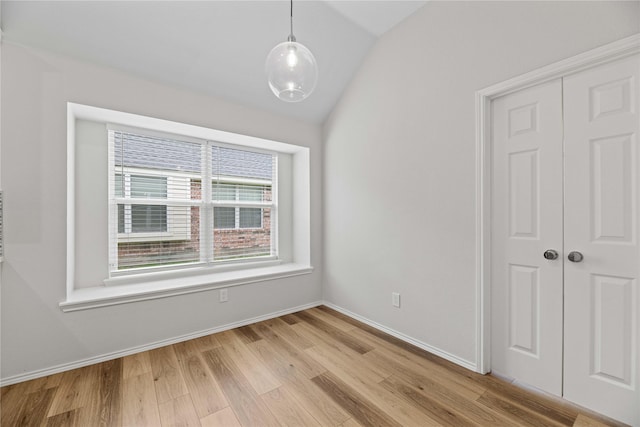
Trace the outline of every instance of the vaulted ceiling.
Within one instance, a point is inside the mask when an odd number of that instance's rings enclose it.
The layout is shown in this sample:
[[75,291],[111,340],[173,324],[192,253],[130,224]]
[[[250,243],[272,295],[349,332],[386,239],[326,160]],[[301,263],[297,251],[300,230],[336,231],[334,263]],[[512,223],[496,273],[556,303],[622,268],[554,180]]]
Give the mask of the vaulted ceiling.
[[240,104],[315,123],[323,123],[369,50],[380,36],[424,5],[426,1],[294,1],[294,32],[298,41],[310,48],[316,57],[320,76],[316,90],[308,99],[296,104],[285,103],[274,97],[267,85],[264,69],[264,59],[273,46],[287,38],[289,31],[289,1],[25,1],[1,0],[2,30],[6,40],[48,50],[128,72],[149,79],[215,96]]

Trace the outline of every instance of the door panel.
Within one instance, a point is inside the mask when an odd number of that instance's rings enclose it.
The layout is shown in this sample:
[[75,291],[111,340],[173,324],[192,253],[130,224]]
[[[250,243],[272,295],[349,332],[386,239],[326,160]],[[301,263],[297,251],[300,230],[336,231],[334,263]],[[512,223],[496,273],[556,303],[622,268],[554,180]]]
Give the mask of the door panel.
[[539,151],[537,150],[524,151],[509,153],[508,175],[509,191],[509,215],[510,237],[515,238],[538,238],[538,218],[539,210],[538,203],[539,199],[538,186],[539,177],[538,176]]
[[562,377],[562,260],[547,260],[542,256],[545,250],[554,249],[562,253],[562,122],[561,81],[556,80],[549,83],[498,98],[492,102],[492,171],[492,346],[492,371],[515,378],[556,395],[561,395]]
[[510,301],[509,302],[509,321],[510,333],[509,348],[521,351],[537,357],[539,348],[538,325],[538,315],[539,311],[538,298],[539,290],[538,271],[537,267],[528,266],[510,265],[509,286]]
[[592,241],[607,242],[620,242],[633,243],[633,172],[633,153],[632,134],[627,134],[595,139],[590,141],[591,171],[591,178],[590,209],[593,220],[591,229]]
[[640,256],[638,245],[638,201],[640,197],[638,181],[638,149],[640,82],[640,56],[636,56],[601,66],[564,78],[565,190],[565,251],[580,251],[584,256],[582,263],[565,262],[565,313],[564,396],[569,400],[634,425],[640,425],[640,396],[638,392],[640,369],[638,354],[639,331],[638,324]]

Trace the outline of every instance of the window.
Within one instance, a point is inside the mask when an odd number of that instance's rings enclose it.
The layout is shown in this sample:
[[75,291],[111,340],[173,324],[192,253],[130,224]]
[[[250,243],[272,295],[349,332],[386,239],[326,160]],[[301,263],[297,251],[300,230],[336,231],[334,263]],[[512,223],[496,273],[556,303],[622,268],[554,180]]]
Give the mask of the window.
[[[214,229],[259,229],[263,227],[263,222],[264,212],[261,208],[241,207],[232,208],[228,207],[214,207]],[[260,202],[270,200],[271,187],[268,185],[242,185],[227,183],[213,183],[213,189],[214,199],[229,201]]]
[[[82,310],[260,282],[311,273],[311,149],[307,147],[156,118],[67,102],[67,153],[70,160],[67,165],[66,299],[59,305],[64,312]],[[213,215],[219,207],[233,213],[233,228],[217,228],[221,215]],[[160,206],[160,213],[144,212],[144,221],[134,220],[133,206]],[[214,194],[214,187],[233,186],[235,200]],[[138,177],[151,178],[151,192],[131,185]],[[258,227],[258,209],[262,227]],[[161,226],[155,225],[158,216]]]
[[[118,204],[118,234],[129,233],[167,232],[167,207],[162,205],[124,204]],[[125,179],[122,179],[123,175],[115,174],[115,193],[116,197],[136,198],[167,198],[167,178],[163,177],[134,175],[128,174],[124,175]]]
[[[276,182],[277,155],[270,153],[233,148],[209,141],[168,137],[111,129],[109,135],[110,272],[116,275],[124,270],[131,271],[197,266],[222,262],[237,262],[255,258],[276,259],[276,235],[271,231],[276,208],[272,190]],[[203,181],[211,184],[203,187]]]

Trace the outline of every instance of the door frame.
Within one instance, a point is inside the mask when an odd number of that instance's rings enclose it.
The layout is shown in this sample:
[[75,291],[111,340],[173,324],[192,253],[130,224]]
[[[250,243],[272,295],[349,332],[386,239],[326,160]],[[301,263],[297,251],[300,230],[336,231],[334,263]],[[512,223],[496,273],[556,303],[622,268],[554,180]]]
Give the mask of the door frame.
[[640,33],[634,35],[538,69],[480,90],[475,93],[476,117],[476,289],[476,371],[485,374],[491,371],[491,256],[491,175],[492,171],[491,158],[491,102],[495,98],[555,79],[560,78],[600,65],[640,53]]

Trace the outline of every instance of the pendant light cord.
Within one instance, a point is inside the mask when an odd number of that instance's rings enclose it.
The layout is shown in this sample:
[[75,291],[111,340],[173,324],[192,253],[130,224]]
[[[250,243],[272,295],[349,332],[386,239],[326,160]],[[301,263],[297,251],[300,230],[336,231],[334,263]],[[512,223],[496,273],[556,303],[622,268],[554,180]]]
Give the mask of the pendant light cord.
[[290,0],[290,34],[293,38],[293,0]]

